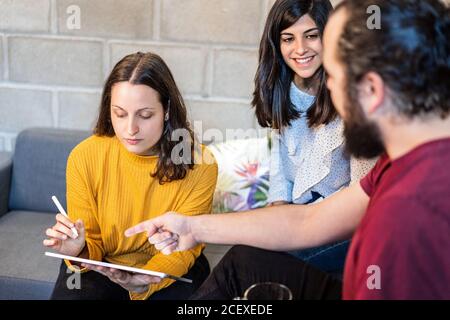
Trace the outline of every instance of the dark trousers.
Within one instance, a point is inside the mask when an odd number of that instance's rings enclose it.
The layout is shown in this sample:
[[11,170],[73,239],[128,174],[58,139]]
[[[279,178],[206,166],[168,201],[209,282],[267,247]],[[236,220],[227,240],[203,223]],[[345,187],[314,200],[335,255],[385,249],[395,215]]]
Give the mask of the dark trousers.
[[[54,288],[51,298],[53,300],[130,300],[128,291],[123,288],[98,272],[92,271],[80,274],[80,288],[69,289],[67,283],[69,282],[74,283],[69,278],[74,276],[74,273],[67,273],[67,268],[66,263],[62,262],[59,275]],[[195,292],[208,276],[210,272],[209,264],[205,256],[202,254],[197,258],[195,263],[189,271],[184,277],[193,280],[193,284],[178,281],[150,296],[149,300],[183,300],[187,299]]]
[[255,283],[266,282],[275,282],[283,284],[289,288],[293,295],[293,299],[312,300],[336,300],[341,298],[342,282],[328,274],[286,253],[269,251],[246,246],[235,246],[229,250],[197,292],[190,299],[226,300],[238,297],[242,297],[246,289]]
[[299,259],[308,263],[325,272],[330,273],[338,277],[341,277],[344,268],[346,256],[350,245],[350,240],[347,240],[317,247],[299,250],[291,251],[287,252],[298,259]]

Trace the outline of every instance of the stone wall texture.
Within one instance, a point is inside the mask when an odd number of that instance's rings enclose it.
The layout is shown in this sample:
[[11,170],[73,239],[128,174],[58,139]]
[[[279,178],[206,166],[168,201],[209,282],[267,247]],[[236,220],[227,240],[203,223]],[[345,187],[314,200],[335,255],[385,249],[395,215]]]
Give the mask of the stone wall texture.
[[275,0],[7,0],[0,0],[0,150],[13,150],[16,134],[25,128],[38,126],[90,130],[95,123],[103,84],[114,64],[127,54],[139,51],[151,51],[160,55],[169,66],[186,101],[192,123],[200,123],[203,130],[214,128],[225,134],[226,129],[257,129],[258,125],[250,105],[254,77],[257,66],[258,45],[266,17]]

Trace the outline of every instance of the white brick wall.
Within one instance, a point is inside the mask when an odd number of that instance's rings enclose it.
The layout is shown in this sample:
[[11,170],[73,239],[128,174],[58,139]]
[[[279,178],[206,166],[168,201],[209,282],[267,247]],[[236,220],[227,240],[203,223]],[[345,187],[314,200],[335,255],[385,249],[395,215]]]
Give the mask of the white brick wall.
[[50,11],[50,0],[0,0],[0,30],[16,32],[31,32],[35,33],[40,32],[46,32],[50,31],[49,17]]
[[[126,54],[138,51],[153,51],[162,56],[171,69],[187,102],[191,120],[203,120],[203,129],[216,128],[224,134],[227,128],[258,128],[250,103],[257,60],[257,47],[267,14],[274,0],[9,0],[0,0],[0,150],[11,150],[17,133],[25,128],[35,126],[45,126],[78,129],[91,129],[96,118],[103,82],[115,63]],[[75,16],[78,9],[81,16]]]
[[[153,32],[153,0],[133,0],[131,1],[121,0],[59,0],[56,2],[58,17],[58,29],[60,34],[67,34],[79,36],[91,36],[111,38],[136,38],[151,39]],[[67,28],[67,8],[72,5],[79,6],[81,13],[81,28],[78,30],[71,30]]]
[[240,128],[245,129],[257,127],[253,112],[250,108],[250,101],[257,61],[257,46],[271,0],[42,0],[0,0],[0,150],[11,150],[18,132],[28,127],[41,126],[81,129],[91,129],[96,119],[103,82],[116,62],[125,55],[137,51],[152,51],[162,56],[171,69],[187,103],[191,120],[203,120],[203,129],[218,128],[224,135],[227,128]]
[[58,110],[57,108],[58,118],[57,125],[58,127],[74,129],[91,130],[94,128],[98,115],[99,103],[101,96],[101,92],[66,92],[62,91],[57,94],[57,102]]
[[5,63],[3,51],[3,47],[4,37],[2,36],[0,36],[0,81],[3,80],[4,74],[4,67]]
[[53,126],[52,103],[52,96],[51,92],[42,90],[18,89],[19,88],[0,87],[0,127],[2,131],[17,132],[28,127],[37,126]]
[[88,41],[45,38],[43,37],[19,37],[13,36],[8,38],[9,74],[9,80],[16,82],[21,82],[37,84],[56,85],[65,85],[70,86],[75,84],[79,86],[101,86],[104,78],[103,73],[103,44],[99,41]]
[[258,53],[256,49],[247,50],[222,48],[220,49],[214,50],[214,63],[213,67],[214,73],[212,84],[212,94],[217,96],[247,98],[252,95],[254,84],[253,86],[253,81],[257,68]]
[[221,101],[207,100],[187,100],[186,103],[188,107],[188,112],[192,121],[203,121],[202,127],[203,131],[216,128],[220,130],[225,135],[227,129],[247,129],[255,127],[255,123],[253,111],[251,111],[249,104],[236,102],[230,102],[226,100]]
[[185,0],[181,1],[177,0],[162,0],[162,9],[161,39],[184,41],[189,40],[198,42],[219,43],[231,43],[247,45],[256,45],[258,40],[260,31],[259,24],[259,19],[262,15],[263,1],[257,0]]
[[162,56],[172,72],[175,79],[180,89],[184,94],[199,95],[206,95],[204,87],[204,74],[207,63],[208,49],[195,45],[163,44],[155,42],[151,44],[144,43],[140,45],[133,43],[128,44],[124,43],[113,43],[110,45],[111,51],[111,56],[110,69],[123,57],[128,54],[138,51],[150,51]]
[[14,148],[16,137],[17,135],[13,133],[9,133],[5,132],[4,133],[0,133],[0,150],[12,151]]

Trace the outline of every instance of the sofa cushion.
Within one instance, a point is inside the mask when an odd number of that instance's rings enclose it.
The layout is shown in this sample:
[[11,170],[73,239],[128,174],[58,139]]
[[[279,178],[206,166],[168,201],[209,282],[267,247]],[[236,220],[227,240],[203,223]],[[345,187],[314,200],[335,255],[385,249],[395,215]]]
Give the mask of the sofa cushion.
[[45,230],[55,224],[55,214],[43,213],[38,213],[30,211],[11,211],[0,218],[0,276],[3,277],[25,279],[52,283],[56,281],[57,276],[59,272],[59,266],[61,262],[59,259],[52,259],[43,255],[46,250],[42,243],[45,236]]
[[213,209],[214,213],[230,212],[248,210],[266,206],[269,186],[270,153],[269,140],[266,136],[262,138],[242,139],[232,140],[222,143],[209,145],[208,147],[214,155],[218,164],[219,169],[217,185],[214,196]]
[[66,196],[65,175],[67,159],[72,149],[81,141],[91,134],[84,131],[75,131],[52,129],[28,129],[18,134],[13,160],[13,167],[9,205],[10,210],[30,210],[40,212],[55,212],[57,211],[51,199],[51,195],[56,195],[64,206],[66,206]]
[[0,276],[0,300],[48,300],[50,297],[53,290],[54,284],[53,282],[39,281],[17,278],[13,278]]

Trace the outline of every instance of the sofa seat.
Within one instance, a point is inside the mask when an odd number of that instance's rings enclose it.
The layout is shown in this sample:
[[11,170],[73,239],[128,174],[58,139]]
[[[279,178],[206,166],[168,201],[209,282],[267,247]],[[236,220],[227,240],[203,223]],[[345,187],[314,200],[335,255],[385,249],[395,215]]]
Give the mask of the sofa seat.
[[54,224],[56,213],[45,213],[30,211],[11,211],[0,218],[0,260],[0,268],[1,272],[0,279],[0,299],[47,299],[49,298],[59,271],[61,260],[49,258],[44,255],[46,248],[41,244],[45,237],[44,233],[46,229]]
[[[31,128],[23,131],[17,137],[14,154],[0,152],[0,299],[49,299],[59,272],[60,260],[43,256],[46,249],[42,244],[46,229],[54,225],[57,210],[50,197],[55,194],[66,208],[66,185],[65,176],[67,159],[72,149],[80,142],[92,134],[88,132],[48,128]],[[219,173],[217,189],[214,198],[214,212],[226,212],[244,210],[264,206],[267,198],[268,160],[270,156],[267,138],[232,141],[211,148],[219,164]],[[230,246],[206,245],[205,253],[211,268],[215,267]]]

